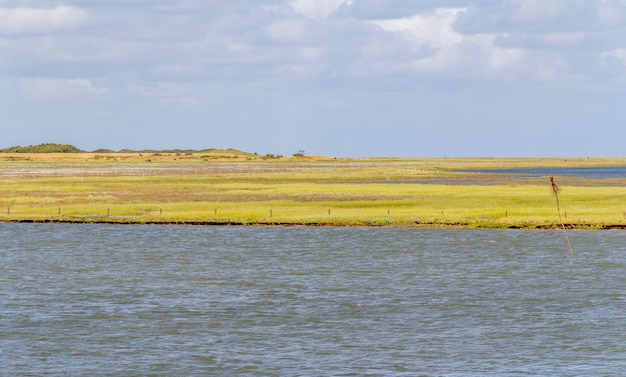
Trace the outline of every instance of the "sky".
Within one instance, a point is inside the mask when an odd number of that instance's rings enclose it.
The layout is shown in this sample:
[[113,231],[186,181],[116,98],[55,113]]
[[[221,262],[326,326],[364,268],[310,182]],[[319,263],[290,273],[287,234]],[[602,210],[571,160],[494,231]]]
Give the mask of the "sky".
[[91,0],[0,0],[0,148],[49,142],[71,144],[85,150],[233,148],[260,154],[290,155],[296,153],[342,157],[626,157],[626,0]]

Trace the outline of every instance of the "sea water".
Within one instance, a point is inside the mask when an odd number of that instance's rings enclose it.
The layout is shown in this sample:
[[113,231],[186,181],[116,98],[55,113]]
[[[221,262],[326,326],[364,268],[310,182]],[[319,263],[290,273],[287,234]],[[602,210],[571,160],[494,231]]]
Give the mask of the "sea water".
[[400,228],[230,227],[118,225],[0,224],[0,375],[5,376],[525,376],[619,376],[626,370],[626,231],[576,231],[568,233],[578,262],[573,264],[562,232]]

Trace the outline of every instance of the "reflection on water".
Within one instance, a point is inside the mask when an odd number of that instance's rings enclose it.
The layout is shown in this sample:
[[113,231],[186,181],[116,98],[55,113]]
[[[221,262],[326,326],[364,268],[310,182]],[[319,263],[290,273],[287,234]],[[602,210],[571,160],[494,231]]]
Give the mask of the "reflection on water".
[[64,376],[103,375],[179,375],[318,376],[322,375],[527,376],[615,376],[625,371],[626,281],[624,256],[626,232],[570,232],[570,237],[579,263],[572,265],[561,233],[550,231],[518,231],[369,228],[275,228],[20,224],[0,224],[3,246],[0,252],[0,365],[7,376],[53,375]]

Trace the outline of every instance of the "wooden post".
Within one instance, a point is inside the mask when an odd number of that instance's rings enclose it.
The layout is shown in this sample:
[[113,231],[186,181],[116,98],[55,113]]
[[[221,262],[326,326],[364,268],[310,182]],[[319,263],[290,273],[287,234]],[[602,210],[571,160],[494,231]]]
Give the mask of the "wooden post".
[[107,209],[107,217],[111,216],[110,215],[110,209]]
[[505,210],[505,217],[508,217],[508,210]]
[[58,207],[58,215],[61,215],[61,207]]
[[160,208],[160,213],[162,216],[162,208]]
[[217,215],[217,211],[218,211],[216,207],[214,210],[214,214]]
[[7,206],[7,214],[10,214],[10,208],[11,207]]
[[331,213],[331,209],[328,209],[328,215],[332,214]]
[[273,215],[273,212],[271,208],[270,211],[270,219]]

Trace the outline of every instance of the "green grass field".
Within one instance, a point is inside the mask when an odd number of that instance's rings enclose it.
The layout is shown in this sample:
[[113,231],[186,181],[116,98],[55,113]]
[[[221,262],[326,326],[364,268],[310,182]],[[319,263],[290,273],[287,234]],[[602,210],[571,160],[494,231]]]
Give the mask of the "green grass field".
[[[437,226],[508,228],[553,228],[559,225],[555,200],[548,177],[531,179],[509,175],[466,172],[471,169],[496,169],[523,167],[589,167],[626,165],[626,159],[367,159],[297,158],[265,159],[259,156],[233,151],[215,151],[214,155],[185,153],[145,155],[139,154],[0,154],[0,221],[159,223],[267,225],[271,224],[302,225]],[[567,226],[593,229],[626,227],[626,180],[589,180],[555,177],[561,188],[559,195],[562,215]]]

